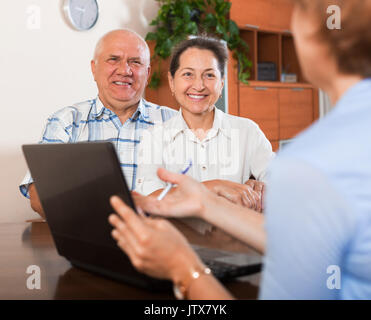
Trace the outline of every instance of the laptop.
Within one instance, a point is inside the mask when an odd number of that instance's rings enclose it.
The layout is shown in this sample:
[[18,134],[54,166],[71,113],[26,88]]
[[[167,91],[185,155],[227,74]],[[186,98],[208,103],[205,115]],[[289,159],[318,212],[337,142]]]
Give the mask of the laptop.
[[[75,267],[84,269],[97,274],[147,289],[155,290],[170,289],[171,285],[170,281],[155,279],[136,271],[126,254],[118,247],[115,241],[111,236],[112,227],[108,222],[108,217],[113,211],[108,199],[113,195],[117,195],[135,211],[135,206],[120,165],[114,145],[110,142],[87,142],[67,144],[35,144],[22,146],[24,155],[37,189],[40,200],[59,255],[63,256]],[[255,273],[261,271],[261,256],[252,254],[242,254],[193,246],[205,263],[210,267],[216,277],[223,281],[228,279]]]

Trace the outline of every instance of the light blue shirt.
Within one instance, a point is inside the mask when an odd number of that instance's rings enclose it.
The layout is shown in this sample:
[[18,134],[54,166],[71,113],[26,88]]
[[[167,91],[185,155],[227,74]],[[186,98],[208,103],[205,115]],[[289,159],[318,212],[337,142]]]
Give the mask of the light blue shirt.
[[272,164],[266,202],[266,219],[267,247],[260,295],[261,299],[371,299],[371,78],[360,82],[348,90],[328,116],[316,123],[283,150]]
[[[161,124],[175,115],[178,111],[165,107],[161,107],[141,99],[137,109],[131,117],[123,124],[115,113],[103,105],[99,98],[96,98],[61,109],[48,118],[40,143],[67,143],[97,141],[110,141],[115,145],[121,166],[129,188],[134,189],[138,179],[137,174],[137,150],[144,130],[157,124]],[[28,187],[33,181],[28,171],[20,186],[20,190],[23,195],[29,198]]]

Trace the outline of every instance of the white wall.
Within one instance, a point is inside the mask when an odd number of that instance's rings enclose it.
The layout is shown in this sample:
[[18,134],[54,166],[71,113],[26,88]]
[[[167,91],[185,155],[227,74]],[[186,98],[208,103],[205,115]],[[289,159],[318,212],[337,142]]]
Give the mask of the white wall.
[[[124,27],[133,29],[144,37],[149,30],[149,23],[156,15],[158,6],[155,0],[98,0],[100,17],[93,29],[85,32],[74,31],[64,21],[61,9],[63,0],[2,0],[0,14],[1,27],[0,32],[0,117],[0,222],[20,222],[38,216],[29,208],[29,202],[18,192],[18,186],[24,175],[26,167],[21,150],[21,145],[27,143],[36,143],[40,137],[45,120],[54,111],[70,104],[95,97],[97,92],[90,70],[90,62],[96,41],[107,31]],[[40,7],[40,29],[30,29],[30,6]]]

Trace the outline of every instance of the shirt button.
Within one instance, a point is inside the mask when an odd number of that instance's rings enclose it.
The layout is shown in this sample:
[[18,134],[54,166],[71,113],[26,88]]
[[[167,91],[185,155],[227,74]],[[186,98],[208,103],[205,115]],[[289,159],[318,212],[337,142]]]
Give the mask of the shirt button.
[[204,144],[203,144],[201,144],[201,148],[203,148],[204,150],[205,146]]
[[205,166],[206,165],[202,166],[202,170],[206,170],[208,168]]
[[138,178],[137,181],[138,184],[142,183],[143,179],[142,178]]

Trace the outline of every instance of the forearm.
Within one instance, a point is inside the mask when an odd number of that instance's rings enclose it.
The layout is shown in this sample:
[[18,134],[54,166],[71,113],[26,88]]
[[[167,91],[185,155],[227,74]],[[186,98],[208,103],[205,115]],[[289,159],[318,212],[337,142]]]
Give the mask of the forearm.
[[40,201],[36,188],[34,184],[31,184],[29,187],[30,202],[31,208],[41,216],[41,217],[45,219],[45,214]]
[[232,295],[228,292],[214,276],[210,275],[203,275],[198,279],[194,280],[189,289],[188,297],[187,298],[191,300],[229,300],[234,299]]
[[201,218],[226,232],[250,246],[260,253],[264,254],[265,249],[266,237],[264,226],[264,216],[252,210],[236,205],[225,199],[217,196],[211,193],[206,199],[201,214]]
[[178,255],[177,264],[172,273],[172,281],[175,283],[181,283],[185,285],[186,291],[186,298],[190,300],[229,300],[234,298],[212,274],[200,273],[199,277],[195,279],[190,276],[196,270],[203,270],[205,267],[203,263],[191,248],[184,250],[180,250]]

